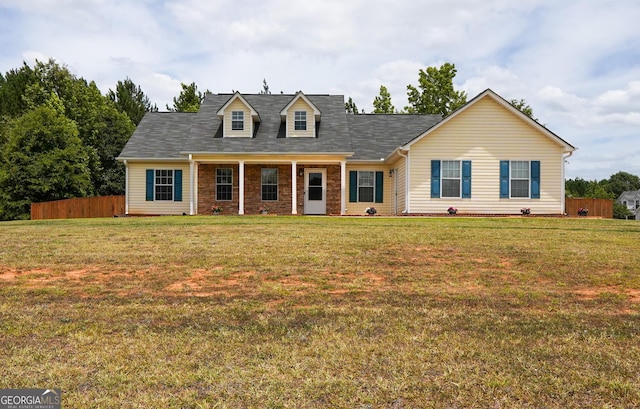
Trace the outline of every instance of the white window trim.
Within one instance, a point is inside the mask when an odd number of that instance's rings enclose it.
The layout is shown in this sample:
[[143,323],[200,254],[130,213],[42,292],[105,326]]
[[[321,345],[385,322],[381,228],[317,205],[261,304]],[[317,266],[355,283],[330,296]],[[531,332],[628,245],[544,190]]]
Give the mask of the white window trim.
[[[279,193],[279,172],[278,168],[261,168],[261,188],[260,192],[261,192],[260,198],[261,196],[261,201],[266,202],[276,202],[278,201],[280,196]],[[263,170],[265,170],[266,169],[274,169],[276,172],[276,183],[274,184],[269,183],[269,184],[264,183],[263,178]],[[276,187],[276,198],[274,199],[264,199],[263,192],[263,187],[266,186],[273,186],[275,185]]]
[[[236,110],[231,112],[231,130],[234,131],[244,131],[245,129],[244,123],[245,121],[244,115],[244,111],[240,111]],[[234,123],[241,123],[242,127],[240,128],[236,128],[234,127]],[[238,116],[242,118],[240,119],[234,119],[234,116]]]
[[[509,199],[531,199],[531,166],[532,160],[509,160]],[[525,178],[513,178],[513,169],[512,167],[514,162],[528,162],[528,178],[524,179]],[[526,180],[527,182],[527,196],[512,196],[512,181],[515,180],[521,181]]]
[[[462,160],[440,160],[440,198],[453,199],[457,199],[455,198],[462,199]],[[445,178],[447,180],[458,180],[458,189],[459,193],[458,196],[444,196],[444,182]],[[458,178],[446,177],[444,175],[444,162],[458,162]]]
[[[154,201],[169,202],[174,201],[175,173],[173,169],[154,169],[154,191],[153,193]],[[159,186],[164,187],[170,187],[169,193],[171,197],[167,199],[165,198],[158,198],[158,193],[159,195],[158,188]],[[171,178],[171,184],[164,184],[158,183],[158,178],[162,178],[162,175],[159,176],[157,175],[162,172],[168,172],[166,176]]]
[[[294,131],[305,131],[305,133],[308,129],[308,125],[307,112],[305,111],[294,111]],[[304,125],[304,129],[299,129],[297,128],[298,124]],[[304,117],[304,119],[298,119],[299,115],[301,116],[299,117]]]
[[[219,167],[221,168],[216,168],[216,172],[215,176],[216,180],[215,187],[216,185],[216,191],[215,193],[216,197],[216,201],[232,201],[233,199],[233,168],[227,167],[229,168],[225,168]],[[229,183],[225,183],[219,184],[218,181],[218,170],[229,170],[231,173],[231,182]],[[231,195],[230,199],[219,199],[218,196],[218,186],[231,186]]]
[[[375,203],[376,193],[375,188],[376,190],[376,178],[375,171],[359,170],[357,173],[357,193],[356,197],[357,203]],[[360,199],[360,187],[372,188],[372,201],[364,201]],[[372,186],[362,186],[360,183],[360,173],[372,173]]]

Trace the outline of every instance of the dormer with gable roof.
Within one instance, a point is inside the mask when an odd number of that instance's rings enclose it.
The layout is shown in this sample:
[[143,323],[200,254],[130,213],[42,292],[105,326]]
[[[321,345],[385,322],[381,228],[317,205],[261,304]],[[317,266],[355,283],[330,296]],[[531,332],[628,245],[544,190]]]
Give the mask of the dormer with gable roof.
[[282,121],[286,123],[286,137],[305,137],[316,138],[316,123],[320,122],[321,112],[300,90],[294,97],[282,110],[280,114]]
[[256,110],[252,107],[240,93],[236,92],[217,112],[218,117],[222,120],[223,126],[223,137],[245,137],[249,138],[253,137],[256,128],[256,124],[260,122],[260,117]]

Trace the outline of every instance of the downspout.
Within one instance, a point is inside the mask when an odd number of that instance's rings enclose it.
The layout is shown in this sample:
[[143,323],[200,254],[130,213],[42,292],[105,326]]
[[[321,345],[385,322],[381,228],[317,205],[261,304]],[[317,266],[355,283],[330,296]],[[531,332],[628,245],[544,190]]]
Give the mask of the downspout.
[[195,163],[194,163],[192,154],[189,154],[190,175],[189,192],[190,208],[189,212],[190,216],[195,214],[194,203],[194,192],[195,170]]
[[410,206],[409,198],[410,200],[409,189],[409,166],[410,160],[408,154],[402,154],[400,147],[397,150],[398,155],[405,158],[405,208],[402,213],[405,214],[409,213]]
[[561,212],[563,215],[566,214],[566,191],[565,187],[566,185],[565,164],[567,160],[567,159],[571,157],[573,153],[573,151],[569,151],[567,155],[562,157],[562,180],[561,191],[562,205]]

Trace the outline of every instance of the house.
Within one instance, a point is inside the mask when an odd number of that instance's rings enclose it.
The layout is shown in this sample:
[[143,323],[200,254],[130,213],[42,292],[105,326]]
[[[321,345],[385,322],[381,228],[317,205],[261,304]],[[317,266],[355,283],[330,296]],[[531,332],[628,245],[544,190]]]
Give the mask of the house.
[[615,200],[619,203],[627,207],[627,208],[634,216],[635,220],[640,220],[640,189],[635,191],[625,191]]
[[564,214],[564,161],[575,150],[573,146],[519,111],[491,90],[486,90],[444,119],[437,115],[354,115],[345,113],[344,96],[294,94],[207,94],[198,113],[147,113],[117,159],[126,165],[126,214],[210,214],[213,205],[222,206],[225,214],[256,214],[266,208],[274,214],[362,215],[367,207],[375,207],[379,214],[440,214],[455,206],[460,214],[520,214],[521,208],[530,208],[532,214]]

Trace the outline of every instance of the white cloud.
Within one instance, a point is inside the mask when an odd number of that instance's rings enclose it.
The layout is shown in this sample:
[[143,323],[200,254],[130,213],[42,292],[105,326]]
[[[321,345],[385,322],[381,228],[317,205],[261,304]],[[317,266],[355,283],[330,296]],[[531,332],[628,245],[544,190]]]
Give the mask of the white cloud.
[[0,70],[5,71],[20,66],[22,61],[57,59],[79,76],[95,81],[105,92],[127,76],[133,79],[161,109],[180,91],[179,82],[195,82],[201,90],[259,92],[265,77],[273,92],[337,93],[353,97],[359,107],[369,111],[381,84],[387,87],[398,110],[406,105],[406,85],[417,83],[418,70],[451,61],[459,71],[454,83],[472,97],[489,87],[505,98],[525,99],[534,111],[534,115],[562,137],[579,147],[567,171],[570,178],[583,171],[602,178],[611,166],[635,167],[639,157],[626,155],[638,134],[640,87],[640,41],[636,31],[640,5],[636,0],[582,2],[486,0],[461,0],[457,2],[397,0],[392,4],[382,0],[322,1],[273,0],[236,2],[229,0],[112,0],[0,0]]

